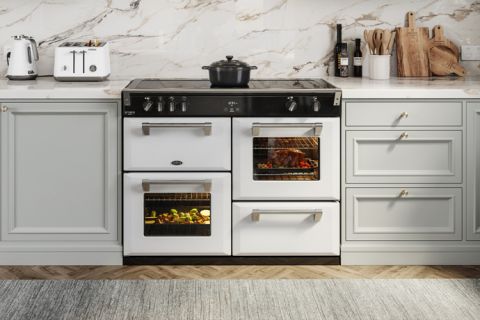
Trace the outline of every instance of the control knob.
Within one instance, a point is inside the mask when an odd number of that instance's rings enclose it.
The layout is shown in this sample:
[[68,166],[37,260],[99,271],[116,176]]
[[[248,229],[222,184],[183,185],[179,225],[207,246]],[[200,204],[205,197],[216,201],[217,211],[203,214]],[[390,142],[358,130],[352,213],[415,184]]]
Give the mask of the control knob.
[[153,102],[151,98],[152,97],[148,97],[148,96],[144,98],[143,107],[144,111],[147,112],[150,110],[153,105]]
[[169,100],[168,107],[169,105],[169,112],[174,112],[175,110],[175,104],[174,97],[170,97]]
[[162,97],[159,97],[157,103],[157,111],[159,112],[163,112],[164,108],[164,102]]
[[317,97],[313,97],[313,111],[315,112],[319,112],[320,108],[321,107],[320,102]]
[[287,98],[286,106],[288,110],[288,111],[292,112],[296,110],[297,108],[297,103],[292,96]]
[[181,106],[181,110],[182,112],[186,112],[187,110],[187,103],[186,99],[188,98],[184,97],[182,99]]

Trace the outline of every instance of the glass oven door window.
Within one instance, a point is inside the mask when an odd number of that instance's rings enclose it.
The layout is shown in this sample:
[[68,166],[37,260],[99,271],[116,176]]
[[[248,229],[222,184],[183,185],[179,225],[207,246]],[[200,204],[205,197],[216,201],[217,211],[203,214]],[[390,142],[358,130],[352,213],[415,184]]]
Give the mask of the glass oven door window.
[[319,146],[319,137],[255,137],[253,140],[253,180],[280,181],[320,181],[319,160],[320,153]]
[[211,236],[211,193],[144,193],[144,236],[148,237],[152,236],[156,237],[161,236]]

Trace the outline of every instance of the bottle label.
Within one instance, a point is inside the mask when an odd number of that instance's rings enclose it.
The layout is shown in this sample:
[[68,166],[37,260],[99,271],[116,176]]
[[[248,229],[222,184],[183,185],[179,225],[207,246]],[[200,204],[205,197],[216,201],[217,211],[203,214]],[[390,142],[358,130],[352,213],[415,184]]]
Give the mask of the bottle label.
[[344,57],[341,57],[340,60],[340,65],[344,66],[348,66],[348,58]]
[[356,66],[362,66],[362,58],[360,57],[354,57],[353,65]]

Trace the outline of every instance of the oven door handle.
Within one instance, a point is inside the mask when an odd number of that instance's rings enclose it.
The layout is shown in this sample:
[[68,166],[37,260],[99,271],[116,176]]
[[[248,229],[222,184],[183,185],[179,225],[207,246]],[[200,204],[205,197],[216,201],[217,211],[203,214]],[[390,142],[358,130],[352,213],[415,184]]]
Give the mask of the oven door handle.
[[252,135],[255,136],[259,136],[260,134],[260,129],[263,128],[284,128],[288,129],[295,128],[306,128],[313,129],[314,133],[314,136],[320,136],[322,131],[323,125],[322,123],[262,123],[254,122],[252,125]]
[[301,210],[303,209],[291,210],[264,210],[254,209],[251,214],[251,218],[253,222],[259,222],[260,220],[260,216],[264,214],[272,215],[283,214],[307,214],[312,215],[314,222],[319,222],[323,213],[324,212],[320,209],[309,209]]
[[149,192],[150,190],[150,186],[153,185],[203,185],[205,192],[211,192],[211,187],[212,183],[211,180],[205,179],[207,180],[151,180],[145,179],[143,180],[142,181],[142,188],[144,192]]
[[204,132],[205,135],[211,135],[212,131],[212,123],[210,122],[196,123],[149,123],[146,122],[142,123],[142,131],[144,135],[150,135],[150,129],[153,128],[201,128]]

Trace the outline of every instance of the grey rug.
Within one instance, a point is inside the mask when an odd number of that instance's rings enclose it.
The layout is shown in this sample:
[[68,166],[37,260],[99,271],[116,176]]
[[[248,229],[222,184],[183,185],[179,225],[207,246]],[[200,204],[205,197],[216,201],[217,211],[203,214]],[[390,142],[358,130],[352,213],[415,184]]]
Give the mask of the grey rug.
[[336,279],[332,280],[138,280],[132,281],[110,280],[46,280],[14,280],[0,281],[0,319],[52,320],[61,319],[89,320],[114,319],[249,319],[273,320],[290,319],[298,320],[307,319],[458,319],[480,319],[480,280],[370,280]]

